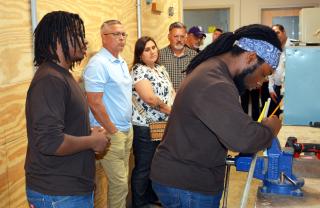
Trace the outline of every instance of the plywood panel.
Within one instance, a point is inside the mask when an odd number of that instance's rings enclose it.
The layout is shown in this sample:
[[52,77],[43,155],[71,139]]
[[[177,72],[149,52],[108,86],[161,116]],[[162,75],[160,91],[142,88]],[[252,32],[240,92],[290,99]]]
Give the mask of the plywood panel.
[[[163,3],[164,7],[163,11],[160,13],[151,12],[151,5],[147,5],[144,0],[143,2],[142,0],[142,10],[143,14],[142,21],[142,35],[147,35],[153,37],[157,43],[158,47],[162,48],[169,44],[167,36],[168,34],[169,25],[174,22],[182,20],[181,15],[182,17],[181,10],[182,10],[181,5],[182,4],[180,0],[169,0],[167,1],[160,1]],[[174,9],[174,16],[169,16],[168,11],[169,7],[173,7]]]
[[[5,144],[4,129],[2,125],[1,124],[3,124],[3,120],[2,116],[0,116],[0,146],[4,145]],[[0,108],[0,114],[1,112],[1,106]],[[1,100],[1,96],[0,94],[0,98]]]
[[30,14],[29,1],[25,0],[21,1],[7,0],[9,1],[0,1],[0,64],[0,86],[15,83],[26,80],[31,78],[33,73],[32,60],[32,46],[31,48],[32,40],[32,32],[30,24]]
[[8,179],[7,166],[7,162],[6,149],[4,145],[0,145],[0,207],[8,207],[9,205],[9,196]]
[[[53,2],[48,0],[38,1],[38,17],[39,19],[47,12],[59,9],[78,13],[84,21],[86,29],[86,36],[89,42],[88,57],[89,57],[96,53],[101,47],[101,40],[99,31],[101,25],[105,20],[114,19],[120,20],[126,29],[126,31],[129,35],[127,39],[127,43],[121,55],[122,55],[129,65],[131,65],[133,58],[134,45],[137,39],[137,23],[136,4],[136,0],[106,1],[97,1],[91,0],[81,1],[81,5],[75,7],[73,1],[68,1],[58,0]],[[151,11],[151,5],[147,5],[145,1],[141,1],[142,11],[142,35],[148,35],[155,38],[160,48],[168,44],[167,34],[169,25],[173,22],[181,20],[181,0],[170,0],[166,1],[163,1],[164,5],[164,11],[161,13],[155,13]],[[83,60],[81,65],[74,70],[75,77],[80,77],[83,69],[88,61],[88,58]],[[175,12],[174,16],[169,17],[168,12],[169,5],[173,7]]]
[[25,176],[24,168],[25,156],[26,152],[27,140],[25,137],[20,137],[22,138],[17,138],[16,140],[8,142],[6,145],[8,164],[8,173],[9,193],[10,207],[14,208],[15,207],[27,207],[25,192],[25,179],[24,174]]
[[101,22],[105,21],[107,19],[113,18],[118,19],[121,21],[125,28],[127,33],[129,34],[127,41],[126,46],[121,54],[129,65],[133,62],[133,57],[134,45],[137,38],[137,28],[136,7],[136,0],[120,0],[118,1],[112,1],[112,3],[108,1],[104,7],[104,13],[108,14],[112,13],[110,14],[112,15],[104,16],[104,18]]
[[108,186],[107,182],[107,178],[101,165],[98,159],[96,162],[96,177],[95,184],[96,182],[95,197],[95,207],[98,208],[105,208],[107,205],[107,190]]
[[3,133],[0,137],[3,137],[6,143],[22,137],[26,135],[25,120],[25,103],[26,93],[30,82],[22,82],[16,85],[1,87],[0,85],[0,113],[1,117],[0,124],[0,128]]
[[112,1],[90,0],[84,0],[80,2],[76,3],[72,0],[59,0],[55,1],[45,0],[41,0],[37,2],[38,10],[38,18],[39,20],[48,12],[56,10],[61,10],[78,13],[83,20],[86,28],[86,37],[89,43],[87,54],[88,54],[88,58],[84,59],[81,64],[82,65],[76,67],[73,73],[78,80],[81,76],[82,72],[89,58],[98,51],[99,51],[101,47],[100,28],[101,24],[105,21],[111,19],[117,19],[121,21],[129,35],[127,39],[127,43],[125,48],[121,55],[127,62],[129,64],[133,61],[133,56],[134,44],[137,38],[136,9],[136,0],[124,0]]

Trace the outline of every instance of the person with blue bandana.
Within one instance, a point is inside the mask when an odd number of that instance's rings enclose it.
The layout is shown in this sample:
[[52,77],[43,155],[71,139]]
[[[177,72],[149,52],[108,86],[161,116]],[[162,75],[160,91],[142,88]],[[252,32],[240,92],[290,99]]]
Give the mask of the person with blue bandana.
[[276,115],[266,118],[259,124],[243,111],[238,97],[247,89],[255,89],[261,86],[268,76],[272,74],[277,67],[282,49],[276,34],[270,27],[258,24],[254,24],[239,28],[234,32],[223,33],[219,38],[208,46],[193,59],[186,70],[187,76],[181,84],[173,105],[163,140],[158,147],[154,156],[151,168],[151,179],[153,183],[153,188],[162,204],[166,208],[190,207],[195,208],[218,208],[223,191],[225,171],[225,161],[228,150],[245,153],[255,153],[270,146],[273,138],[277,135],[281,127],[281,122]]

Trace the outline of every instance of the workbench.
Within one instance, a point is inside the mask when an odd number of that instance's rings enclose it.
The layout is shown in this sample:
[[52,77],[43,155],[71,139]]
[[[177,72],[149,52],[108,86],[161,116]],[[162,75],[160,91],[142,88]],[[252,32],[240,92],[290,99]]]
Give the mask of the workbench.
[[[303,197],[295,197],[275,195],[264,195],[257,191],[257,196],[255,204],[255,208],[320,208],[320,160],[315,158],[309,159],[301,158],[303,159],[294,159],[293,171],[296,176],[304,178],[305,184],[302,188],[304,195]],[[286,142],[287,138],[291,136],[297,137],[299,143],[320,143],[320,128],[309,127],[301,126],[283,126],[278,136],[282,147],[284,147]]]

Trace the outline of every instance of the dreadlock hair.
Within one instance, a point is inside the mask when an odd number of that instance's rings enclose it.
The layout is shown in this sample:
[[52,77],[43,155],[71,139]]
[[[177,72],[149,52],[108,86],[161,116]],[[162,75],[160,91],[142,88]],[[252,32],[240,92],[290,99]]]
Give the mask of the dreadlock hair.
[[[34,31],[34,65],[38,66],[47,61],[60,61],[56,52],[57,46],[57,40],[61,45],[64,56],[67,61],[71,61],[70,57],[68,40],[69,40],[74,49],[78,48],[82,45],[85,45],[85,30],[83,21],[78,14],[71,13],[64,11],[54,11],[46,14],[41,20]],[[75,62],[72,62],[71,68],[73,67]]]
[[269,27],[264,25],[258,24],[252,24],[250,25],[241,27],[234,32],[228,32],[224,33],[215,41],[210,44],[202,51],[195,57],[192,60],[185,71],[188,74],[192,72],[198,65],[210,58],[223,54],[230,51],[232,55],[238,55],[246,51],[233,44],[236,41],[243,37],[265,41],[271,44],[277,48],[282,51],[280,42],[275,32]]
[[[144,36],[140,38],[136,41],[134,52],[134,58],[133,65],[137,64],[138,63],[145,65],[145,64],[141,58],[140,58],[142,54],[144,51],[145,47],[147,43],[147,42],[152,41],[155,45],[158,50],[158,47],[156,43],[153,38],[152,38],[148,36]],[[158,63],[159,56],[158,54],[158,60],[157,58],[156,63]],[[159,54],[159,50],[158,53]]]

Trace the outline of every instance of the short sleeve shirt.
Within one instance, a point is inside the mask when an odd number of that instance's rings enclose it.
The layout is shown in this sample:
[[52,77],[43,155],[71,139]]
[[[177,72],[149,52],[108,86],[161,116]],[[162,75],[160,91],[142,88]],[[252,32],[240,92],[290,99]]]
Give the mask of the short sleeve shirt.
[[[83,76],[84,79],[85,89],[88,92],[103,92],[103,96],[102,98],[108,114],[111,120],[120,131],[127,131],[131,128],[132,105],[132,80],[126,63],[121,57],[117,58],[112,55],[107,49],[103,48],[95,55],[91,58],[88,64],[85,69]],[[90,112],[90,122],[91,126],[100,126],[92,114]]]
[[142,106],[146,113],[141,114],[133,104],[133,124],[143,126],[148,126],[147,118],[153,121],[163,121],[167,120],[167,115],[153,108],[146,103],[141,99],[139,95],[136,91],[134,87],[135,84],[142,80],[149,80],[152,86],[154,93],[165,103],[172,106],[173,98],[173,94],[174,90],[167,71],[163,66],[157,65],[153,70],[147,66],[141,64],[137,64],[133,66],[131,74],[133,81],[133,99],[136,99],[138,105]]

